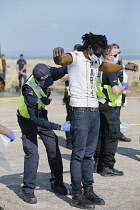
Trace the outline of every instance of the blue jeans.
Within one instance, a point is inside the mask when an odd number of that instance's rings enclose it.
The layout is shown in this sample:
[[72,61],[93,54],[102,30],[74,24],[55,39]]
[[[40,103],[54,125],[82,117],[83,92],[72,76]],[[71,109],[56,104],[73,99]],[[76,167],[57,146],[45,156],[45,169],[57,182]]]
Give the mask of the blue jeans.
[[70,166],[71,178],[72,187],[74,190],[79,189],[83,188],[82,187],[81,183],[89,185],[92,185],[93,181],[93,155],[96,149],[98,139],[100,122],[99,111],[92,111],[81,109],[73,109],[72,112],[71,124],[72,142],[72,146],[73,146],[72,150]]

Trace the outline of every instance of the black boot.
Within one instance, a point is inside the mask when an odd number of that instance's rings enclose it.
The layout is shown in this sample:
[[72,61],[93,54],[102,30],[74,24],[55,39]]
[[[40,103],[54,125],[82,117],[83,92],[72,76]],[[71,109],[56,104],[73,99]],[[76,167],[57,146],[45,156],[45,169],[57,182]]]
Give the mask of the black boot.
[[95,205],[93,204],[94,203],[86,199],[82,192],[82,189],[77,189],[79,190],[72,190],[72,196],[73,194],[72,201],[70,204],[72,206],[82,209],[95,209]]
[[121,141],[127,142],[131,142],[131,139],[124,136],[124,135],[118,139]]
[[91,185],[83,185],[85,198],[91,201],[96,205],[105,205],[105,201],[94,193],[93,188],[93,186]]
[[34,194],[35,193],[26,193],[28,194],[23,194],[23,200],[28,203],[30,204],[34,204],[37,203],[37,200]]
[[69,193],[69,192],[65,186],[66,185],[63,184],[54,186],[52,184],[51,189],[51,191],[57,194],[64,195],[68,195]]
[[104,168],[101,174],[103,176],[123,176],[124,175],[123,171],[119,171],[114,168],[104,167]]

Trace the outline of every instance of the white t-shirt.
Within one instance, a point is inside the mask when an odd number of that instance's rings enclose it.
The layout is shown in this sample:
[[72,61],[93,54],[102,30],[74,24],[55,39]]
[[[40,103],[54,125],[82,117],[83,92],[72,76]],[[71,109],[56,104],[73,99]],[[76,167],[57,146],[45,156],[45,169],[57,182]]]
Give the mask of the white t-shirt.
[[75,107],[98,107],[98,102],[96,94],[96,78],[98,73],[98,69],[102,61],[99,59],[97,63],[95,63],[86,58],[85,57],[82,51],[75,51],[69,53],[72,55],[73,61],[68,67],[69,84],[70,88],[70,94],[71,92],[70,99],[70,106]]

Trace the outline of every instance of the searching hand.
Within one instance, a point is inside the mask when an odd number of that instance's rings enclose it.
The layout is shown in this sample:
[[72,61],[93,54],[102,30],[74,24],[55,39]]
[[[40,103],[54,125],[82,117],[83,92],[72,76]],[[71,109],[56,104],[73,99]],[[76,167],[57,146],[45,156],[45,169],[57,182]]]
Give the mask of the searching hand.
[[122,86],[125,86],[125,89],[123,90],[127,90],[128,88],[128,83],[121,82]]
[[10,140],[11,142],[15,140],[15,136],[13,131],[9,129],[7,130],[9,131],[7,135],[4,136],[7,136]]
[[70,131],[70,127],[71,125],[69,121],[66,121],[65,123],[61,125],[61,130],[64,131]]

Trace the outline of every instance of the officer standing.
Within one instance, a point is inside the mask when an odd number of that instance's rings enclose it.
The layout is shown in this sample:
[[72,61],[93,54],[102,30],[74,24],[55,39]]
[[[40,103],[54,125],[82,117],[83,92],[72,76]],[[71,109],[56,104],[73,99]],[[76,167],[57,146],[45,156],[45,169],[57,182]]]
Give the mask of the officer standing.
[[24,55],[22,54],[20,54],[20,58],[17,62],[16,67],[18,73],[19,85],[19,91],[21,89],[22,83],[22,78],[23,78],[25,83],[26,79],[26,71],[27,63],[25,59],[24,60]]
[[46,105],[50,104],[51,100],[49,98],[50,92],[48,87],[52,85],[55,80],[59,79],[67,73],[67,67],[56,68],[54,67],[49,67],[44,64],[37,64],[34,68],[32,74],[25,83],[22,87],[22,91],[20,97],[19,105],[17,113],[18,120],[22,133],[23,149],[25,153],[24,162],[24,173],[22,190],[23,192],[23,200],[28,203],[37,203],[37,200],[34,194],[34,190],[36,186],[36,176],[39,160],[38,147],[37,138],[37,134],[39,135],[45,145],[48,157],[48,160],[51,171],[51,179],[50,179],[52,191],[63,195],[67,195],[67,190],[63,182],[63,168],[61,155],[58,144],[58,138],[53,131],[54,130],[70,131],[70,126],[69,122],[64,123],[62,126],[58,124],[54,123],[48,121],[47,114],[47,110],[44,109]]
[[[120,134],[120,107],[122,103],[122,92],[128,88],[128,84],[123,82],[121,84],[118,78],[117,77],[116,73],[105,73],[99,72],[99,73],[96,80],[97,82],[96,91],[96,95],[97,93],[99,103],[100,119],[100,131],[99,136],[98,143],[95,154],[94,155],[95,161],[95,165],[94,172],[101,172],[102,177],[103,176],[121,176],[124,174],[123,171],[119,171],[114,168],[115,160],[115,154],[117,149],[118,141]],[[118,59],[120,51],[118,47],[113,45],[109,45],[106,51],[105,50],[104,61],[106,63],[112,63],[114,64],[118,62]]]

